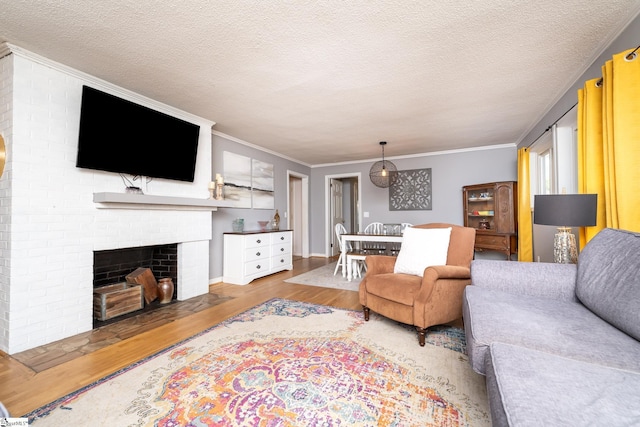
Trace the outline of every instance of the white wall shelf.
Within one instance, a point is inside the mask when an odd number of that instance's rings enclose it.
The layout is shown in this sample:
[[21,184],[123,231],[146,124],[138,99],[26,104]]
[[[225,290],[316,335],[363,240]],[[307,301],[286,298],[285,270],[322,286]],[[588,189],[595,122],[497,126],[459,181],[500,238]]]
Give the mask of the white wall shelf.
[[136,209],[140,210],[145,209],[172,210],[194,210],[215,211],[219,208],[224,207],[231,207],[231,202],[209,199],[190,198],[186,197],[164,196],[129,193],[99,192],[94,194],[93,200],[97,208],[104,209]]

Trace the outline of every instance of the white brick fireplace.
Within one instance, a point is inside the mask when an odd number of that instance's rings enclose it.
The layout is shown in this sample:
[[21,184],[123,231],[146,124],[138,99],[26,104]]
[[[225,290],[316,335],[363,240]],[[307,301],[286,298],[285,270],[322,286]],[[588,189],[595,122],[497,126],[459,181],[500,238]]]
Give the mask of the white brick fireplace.
[[[199,199],[208,198],[207,186],[211,176],[211,122],[151,101],[92,77],[56,64],[13,46],[0,44],[0,131],[7,144],[7,165],[0,181],[0,350],[12,354],[92,329],[93,251],[174,243],[178,243],[178,299],[185,299],[208,292],[209,260],[209,243],[212,231],[211,210],[155,206],[93,203],[94,193],[122,193],[125,185],[117,174],[75,168],[82,84],[87,84],[201,125],[195,182],[189,183],[157,179],[140,185],[146,194]],[[120,131],[115,123],[113,129],[104,129],[117,138]]]

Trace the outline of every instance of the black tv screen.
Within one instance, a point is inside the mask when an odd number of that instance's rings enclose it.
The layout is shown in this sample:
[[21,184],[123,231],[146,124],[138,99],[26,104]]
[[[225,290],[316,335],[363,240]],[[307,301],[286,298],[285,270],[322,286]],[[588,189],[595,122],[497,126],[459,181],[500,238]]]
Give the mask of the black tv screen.
[[77,167],[141,176],[193,182],[195,171],[197,150],[200,126],[174,117],[87,86],[83,86],[78,145]]

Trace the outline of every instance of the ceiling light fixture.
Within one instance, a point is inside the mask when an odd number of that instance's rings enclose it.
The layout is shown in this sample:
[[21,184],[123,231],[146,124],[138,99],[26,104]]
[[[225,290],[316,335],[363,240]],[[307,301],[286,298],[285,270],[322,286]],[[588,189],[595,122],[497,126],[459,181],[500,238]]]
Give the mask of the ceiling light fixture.
[[378,187],[383,188],[388,188],[394,183],[397,177],[397,167],[391,162],[384,159],[384,148],[387,143],[386,141],[381,141],[380,144],[382,148],[382,160],[376,162],[372,165],[369,173],[371,182]]

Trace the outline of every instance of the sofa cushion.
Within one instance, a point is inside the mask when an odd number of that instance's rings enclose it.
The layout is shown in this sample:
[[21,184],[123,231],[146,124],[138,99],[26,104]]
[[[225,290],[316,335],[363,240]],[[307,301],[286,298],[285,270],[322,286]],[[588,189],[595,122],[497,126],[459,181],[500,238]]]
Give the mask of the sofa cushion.
[[599,316],[640,341],[640,266],[638,259],[640,252],[640,234],[616,229],[604,229],[591,239],[579,256],[576,289],[576,295],[581,302]]
[[494,342],[502,342],[550,352],[580,360],[640,371],[640,343],[631,337],[595,315],[578,302],[560,301],[554,299],[520,295],[472,286],[466,286],[463,299],[463,312],[469,358],[473,368],[476,372],[484,374],[484,363],[488,346]]
[[638,394],[640,387],[640,373],[617,369],[575,360],[525,348],[499,343],[492,343],[486,362],[487,386],[493,426],[563,426],[590,425],[640,425],[640,408]]
[[401,248],[394,266],[394,273],[401,273],[410,274],[422,277],[424,273],[425,268],[436,265],[446,265],[451,231],[452,227],[444,228],[421,228],[409,227],[404,230]]

